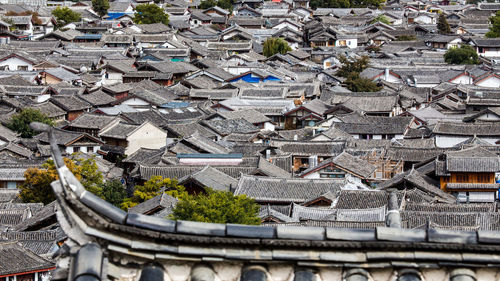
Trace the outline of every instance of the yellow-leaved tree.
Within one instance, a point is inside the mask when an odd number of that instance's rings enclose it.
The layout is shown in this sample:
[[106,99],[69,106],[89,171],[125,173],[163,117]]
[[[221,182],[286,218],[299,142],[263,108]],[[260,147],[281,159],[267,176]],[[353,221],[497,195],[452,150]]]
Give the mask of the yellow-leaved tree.
[[[50,185],[52,182],[59,179],[55,165],[53,160],[48,160],[39,168],[29,168],[25,173],[25,181],[20,187],[20,191],[19,195],[24,203],[36,203],[40,202],[47,204],[55,200],[55,196]],[[85,188],[96,195],[101,196],[101,190],[103,182],[103,176],[98,170],[95,160],[91,158],[87,159],[80,159],[72,160],[68,158],[64,158],[64,162],[68,168],[82,184]]]
[[175,197],[182,196],[176,193],[180,191],[184,192],[184,187],[179,185],[176,179],[164,178],[160,176],[153,176],[147,181],[142,185],[135,185],[134,190],[133,196],[125,199],[121,205],[122,209],[126,210],[152,198],[160,194],[164,191],[169,191],[170,189],[173,193],[168,195]]

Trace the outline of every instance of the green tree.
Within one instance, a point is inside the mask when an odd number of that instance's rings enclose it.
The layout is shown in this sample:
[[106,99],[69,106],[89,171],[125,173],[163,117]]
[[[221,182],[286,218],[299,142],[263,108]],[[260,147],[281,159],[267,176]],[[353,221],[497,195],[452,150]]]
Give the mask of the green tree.
[[271,37],[267,39],[266,40],[263,45],[263,52],[264,56],[268,57],[272,56],[277,53],[284,54],[291,50],[291,49],[286,41],[281,38]]
[[67,7],[58,7],[52,11],[52,15],[56,16],[57,22],[57,27],[61,27],[68,24],[73,22],[77,22],[81,20],[81,15]]
[[[19,195],[23,202],[28,203],[35,203],[40,202],[47,204],[55,200],[56,199],[50,184],[59,178],[53,160],[48,160],[39,168],[30,168],[24,173],[25,181],[20,187],[20,191]],[[82,184],[86,189],[99,196],[101,196],[102,175],[98,170],[95,160],[91,158],[87,159],[80,159],[72,160],[68,158],[64,158],[64,162],[68,168]]]
[[[142,185],[135,185],[133,196],[125,199],[121,205],[122,209],[126,210],[137,205],[154,197],[160,194],[164,191],[172,190],[176,191],[183,188],[182,186],[179,186],[177,180],[168,178],[164,178],[160,176],[154,176],[147,181]],[[172,196],[177,197],[176,194],[171,194]]]
[[349,5],[353,8],[368,8],[366,7],[373,8],[380,8],[382,4],[382,3],[386,2],[383,0],[352,0],[350,1],[351,5]]
[[37,134],[37,133],[30,128],[29,125],[32,122],[39,122],[44,123],[50,125],[54,125],[53,121],[46,115],[42,113],[38,109],[25,108],[20,112],[12,116],[11,120],[6,126],[10,129],[19,133],[21,137],[26,138],[30,138]]
[[217,6],[221,8],[229,11],[230,12],[234,11],[233,10],[233,2],[230,0],[218,0],[217,2]]
[[203,0],[205,1],[201,1],[199,8],[204,10],[207,9],[208,9],[217,5],[217,1],[213,0]]
[[378,86],[377,83],[376,83],[371,80],[367,78],[360,77],[358,73],[352,72],[347,78],[344,82],[344,83],[349,90],[353,92],[375,92],[380,91],[382,87]]
[[170,217],[172,219],[216,223],[229,223],[255,225],[261,224],[258,215],[260,207],[253,199],[249,198],[245,195],[234,196],[230,191],[216,191],[210,188],[205,188],[206,193],[201,193],[197,195],[187,195],[180,197]]
[[382,15],[379,15],[370,22],[372,24],[379,22],[389,25],[391,24],[391,23],[388,18],[384,15],[380,14]]
[[475,50],[472,46],[468,45],[462,45],[458,48],[452,48],[446,51],[445,55],[444,56],[445,61],[450,64],[479,64],[479,59],[477,54]]
[[114,206],[121,207],[121,205],[127,197],[127,193],[124,187],[120,181],[118,180],[111,180],[113,181],[108,181],[102,184],[101,191],[101,197],[108,202],[114,205]]
[[444,14],[440,14],[438,18],[437,27],[439,33],[442,34],[450,34],[451,32],[450,26],[447,21],[446,17]]
[[358,74],[358,75],[369,66],[369,57],[367,56],[363,56],[359,58],[354,60],[350,59],[345,56],[342,55],[338,57],[339,61],[342,65],[338,71],[336,75],[346,78],[353,73],[353,72]]
[[402,35],[397,37],[396,41],[415,41],[416,39],[417,38],[413,35]]
[[500,11],[497,11],[495,15],[489,18],[489,20],[491,24],[489,28],[489,31],[484,35],[488,38],[495,38],[500,37]]
[[382,0],[311,0],[310,3],[311,8],[315,9],[320,8],[367,8],[365,7],[379,8],[384,1]]
[[101,18],[106,15],[108,10],[110,7],[110,5],[108,0],[92,0],[92,8]]
[[167,15],[164,10],[155,4],[142,4],[136,6],[135,11],[136,11],[133,19],[134,23],[139,24],[143,24],[162,23],[167,25],[169,21],[168,13]]

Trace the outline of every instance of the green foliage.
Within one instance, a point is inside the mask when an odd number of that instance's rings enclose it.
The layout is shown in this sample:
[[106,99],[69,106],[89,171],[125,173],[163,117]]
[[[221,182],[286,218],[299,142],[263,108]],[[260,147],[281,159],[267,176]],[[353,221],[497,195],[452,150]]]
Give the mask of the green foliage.
[[479,64],[479,59],[477,54],[475,50],[472,46],[466,45],[462,45],[458,48],[454,48],[447,50],[444,56],[445,61],[450,64]]
[[155,4],[142,4],[136,6],[135,11],[136,11],[133,19],[134,23],[139,24],[145,24],[162,23],[167,25],[169,21],[169,17],[162,8]]
[[495,38],[500,37],[500,11],[497,11],[495,15],[489,18],[491,24],[489,28],[489,31],[484,35],[488,38]]
[[171,190],[178,190],[184,188],[181,186],[179,186],[177,180],[174,179],[164,178],[160,176],[156,176],[151,178],[146,182],[142,185],[136,185],[134,192],[132,197],[126,198],[122,204],[121,203],[121,208],[126,210],[137,205],[154,197],[160,194],[164,191]]
[[364,8],[368,7],[377,8],[381,7],[383,0],[311,0],[310,3],[311,8],[315,9],[320,8]]
[[438,32],[441,34],[450,34],[451,32],[451,30],[446,18],[447,17],[443,14],[440,14],[438,19],[437,26]]
[[310,1],[310,5],[313,9],[322,8],[349,8],[350,6],[350,1],[348,0],[312,0]]
[[377,84],[371,80],[367,78],[360,77],[358,73],[353,72],[348,75],[348,76],[344,83],[349,90],[353,92],[375,92],[379,91],[383,88],[379,86]]
[[289,47],[287,42],[281,38],[278,38],[273,37],[266,39],[266,40],[263,45],[263,52],[264,56],[268,57],[272,56],[277,53],[284,54],[291,50],[291,48]]
[[217,5],[217,6],[221,8],[229,11],[230,12],[234,11],[233,10],[233,4],[232,0],[218,0]]
[[81,15],[67,7],[58,7],[52,11],[52,15],[56,16],[57,22],[57,26],[60,27],[68,24],[73,22],[77,22],[81,20]]
[[102,183],[101,193],[101,197],[108,202],[114,205],[115,206],[120,207],[121,205],[127,197],[127,193],[124,187],[119,180],[111,180],[113,181],[108,181],[103,184]]
[[380,52],[381,49],[380,46],[374,45],[370,45],[366,47],[365,46],[365,51],[370,52],[371,52],[375,53]]
[[[23,202],[28,203],[35,203],[40,202],[47,204],[55,200],[55,196],[50,185],[53,181],[58,180],[58,174],[53,160],[48,160],[39,168],[29,168],[25,173],[25,182],[20,187],[20,191],[19,195]],[[63,160],[68,168],[82,184],[86,189],[99,196],[101,195],[102,174],[98,171],[96,163],[94,159],[76,159],[76,161],[66,158]]]
[[342,65],[342,67],[338,70],[337,75],[346,78],[353,73],[357,73],[358,75],[369,66],[369,57],[367,56],[363,56],[356,60],[351,60],[349,59],[345,56],[342,55],[338,57],[339,61]]
[[18,28],[15,25],[14,21],[10,18],[2,18],[2,20],[10,25],[9,29],[10,31],[14,31]]
[[101,17],[102,17],[107,14],[107,12],[110,7],[109,1],[107,0],[92,0],[92,9]]
[[217,5],[217,1],[215,0],[203,0],[205,1],[201,1],[199,8],[204,10],[207,9],[208,9]]
[[15,131],[20,134],[24,138],[30,138],[37,134],[28,126],[32,122],[39,122],[44,123],[50,125],[54,125],[52,120],[47,116],[37,109],[25,108],[20,112],[12,116],[11,120],[6,126],[10,129]]
[[401,35],[403,36],[398,36],[396,39],[396,41],[415,41],[417,38],[413,35]]
[[201,9],[207,9],[212,7],[217,6],[221,8],[229,11],[232,12],[233,8],[233,4],[232,0],[202,0],[199,7]]
[[188,195],[185,193],[180,197],[178,202],[170,218],[177,220],[184,220],[215,223],[229,223],[255,225],[261,224],[258,215],[260,207],[254,200],[242,195],[234,196],[231,192],[225,191],[216,191],[210,188],[206,188],[206,194],[202,193],[197,195]]
[[384,15],[379,15],[369,23],[373,24],[377,22],[380,22],[385,24],[390,25],[391,23],[388,18]]

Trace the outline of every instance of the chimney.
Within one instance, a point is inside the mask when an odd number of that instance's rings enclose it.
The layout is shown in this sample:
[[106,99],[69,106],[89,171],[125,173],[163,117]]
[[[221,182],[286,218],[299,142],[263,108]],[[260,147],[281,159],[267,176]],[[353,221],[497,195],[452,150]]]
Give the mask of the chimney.
[[388,208],[386,223],[388,227],[397,228],[401,228],[401,218],[399,210],[397,195],[396,191],[391,191],[389,195]]
[[389,68],[385,68],[385,73],[384,77],[385,81],[388,81],[390,73],[390,72]]
[[269,161],[271,153],[270,149],[266,149],[266,160],[268,160]]
[[418,87],[417,77],[416,79],[414,76],[414,83],[415,87]]

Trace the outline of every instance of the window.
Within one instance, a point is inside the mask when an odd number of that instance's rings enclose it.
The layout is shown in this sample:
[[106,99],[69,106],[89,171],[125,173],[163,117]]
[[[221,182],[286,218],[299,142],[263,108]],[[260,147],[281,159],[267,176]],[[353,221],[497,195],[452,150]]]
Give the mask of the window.
[[87,152],[90,153],[94,153],[94,147],[92,146],[88,147],[87,148]]
[[73,152],[79,152],[80,151],[80,147],[73,147]]
[[343,174],[320,174],[320,178],[343,178],[346,176]]
[[18,66],[18,70],[25,71],[27,71],[28,70],[28,66]]
[[7,189],[16,189],[17,187],[17,183],[15,182],[7,182]]
[[490,182],[490,175],[488,174],[478,174],[477,177],[477,181],[480,183],[486,183]]
[[460,174],[456,175],[456,181],[460,183],[464,183],[469,182],[469,178],[467,174]]

